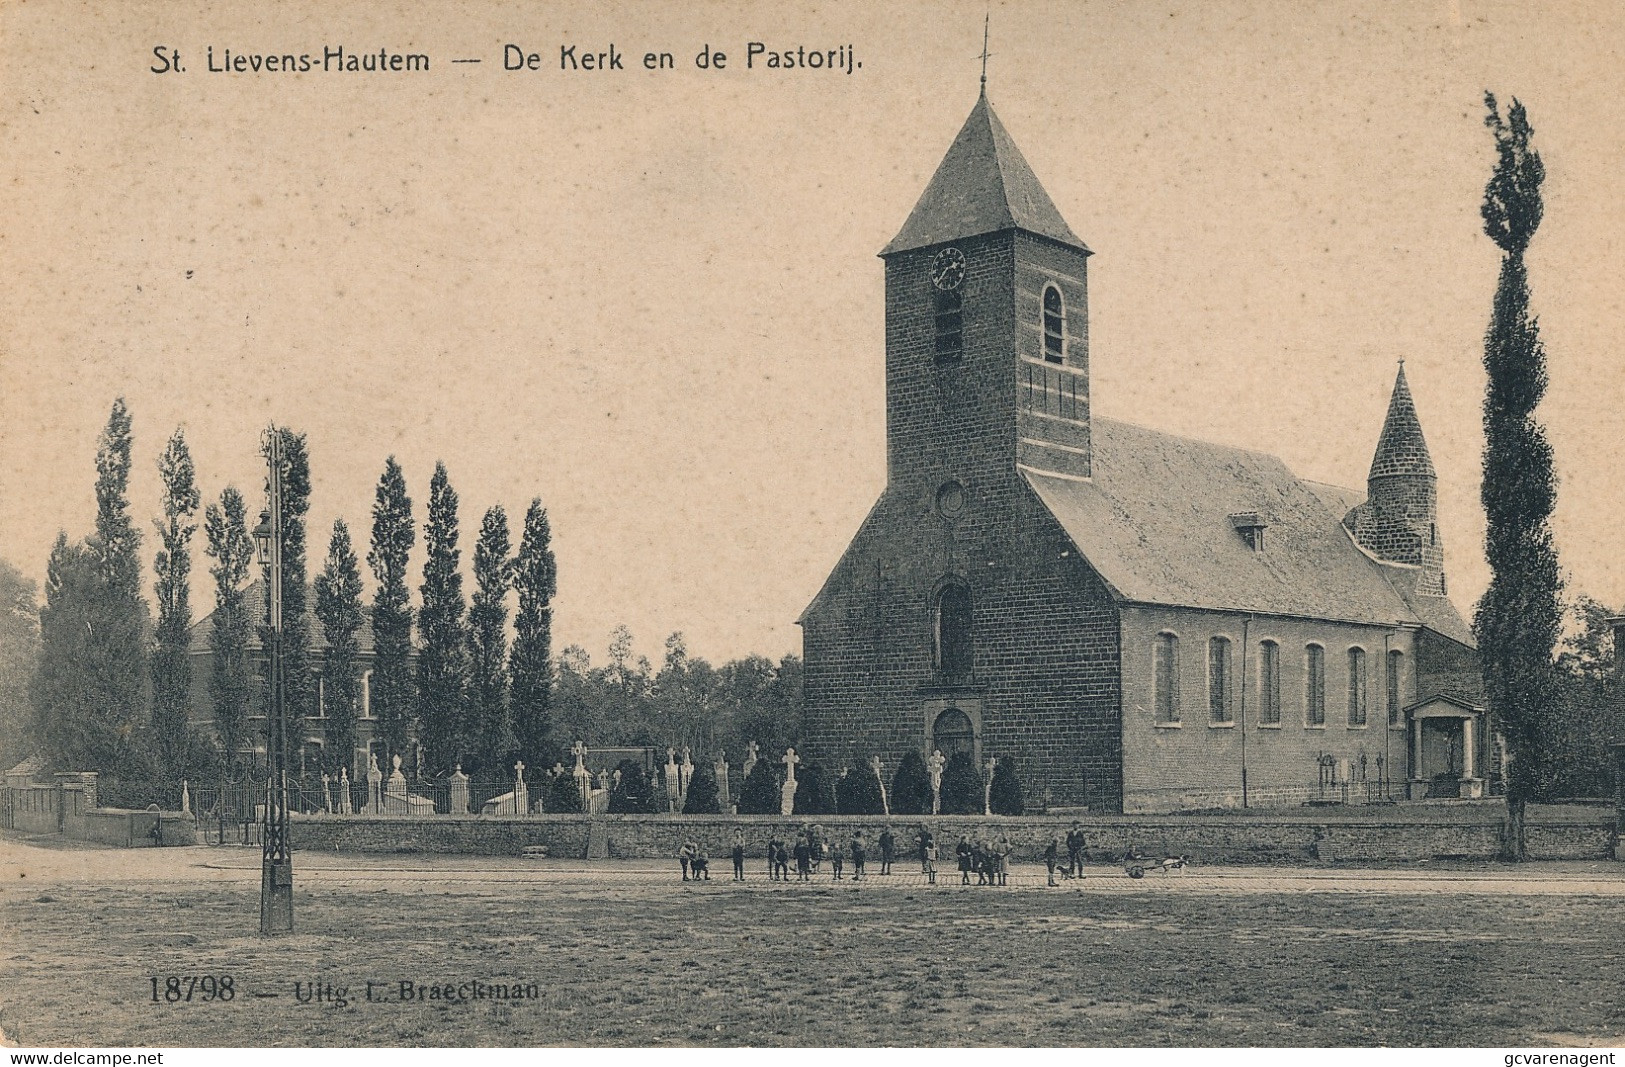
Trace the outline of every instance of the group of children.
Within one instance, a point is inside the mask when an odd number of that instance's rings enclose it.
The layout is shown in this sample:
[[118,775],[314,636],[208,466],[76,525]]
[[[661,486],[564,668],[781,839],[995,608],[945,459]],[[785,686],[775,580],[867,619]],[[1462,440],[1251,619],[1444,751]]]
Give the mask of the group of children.
[[[830,840],[818,826],[808,826],[789,843],[776,833],[766,845],[770,880],[790,882],[793,862],[796,881],[808,882],[828,864],[833,880],[844,880],[847,857],[851,863],[853,882],[865,879],[869,850],[862,831],[856,831],[845,845]],[[1009,864],[1013,848],[1008,836],[1002,833],[990,840],[973,841],[963,834],[954,849],[963,885],[970,885],[974,873],[977,885],[1008,886]],[[1043,851],[1050,885],[1055,887],[1058,870],[1066,877],[1081,877],[1087,849],[1083,832],[1076,823],[1066,835],[1056,834]],[[695,838],[686,839],[678,851],[685,881],[709,880],[708,857],[705,847]],[[915,835],[921,871],[929,884],[936,884],[937,847],[931,830],[922,824]],[[896,838],[889,826],[877,838],[880,874],[889,876],[895,858]],[[734,882],[744,882],[746,841],[743,830],[736,830],[731,847]]]

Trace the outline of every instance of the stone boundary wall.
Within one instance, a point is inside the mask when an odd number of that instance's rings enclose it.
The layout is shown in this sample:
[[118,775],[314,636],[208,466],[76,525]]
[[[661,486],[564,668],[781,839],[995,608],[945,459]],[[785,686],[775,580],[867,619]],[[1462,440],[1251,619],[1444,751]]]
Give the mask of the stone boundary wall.
[[[1493,859],[1499,851],[1501,820],[1499,811],[1466,812],[1456,815],[1386,813],[1380,818],[1340,815],[1020,817],[903,817],[829,816],[784,818],[768,816],[556,815],[414,819],[358,816],[291,816],[293,847],[310,851],[519,855],[528,847],[545,846],[554,858],[586,858],[590,825],[599,824],[607,831],[609,859],[670,859],[689,837],[706,847],[718,869],[725,867],[736,829],[744,831],[747,858],[756,866],[765,862],[765,843],[776,834],[788,842],[807,825],[819,825],[832,842],[846,843],[860,830],[875,861],[880,831],[889,823],[898,840],[897,857],[906,862],[915,858],[915,834],[921,822],[931,827],[939,850],[939,866],[953,865],[953,847],[962,833],[976,839],[1008,834],[1019,861],[1041,860],[1046,841],[1077,823],[1086,832],[1092,860],[1114,862],[1133,848],[1150,856],[1185,855],[1200,863],[1247,864],[1419,861],[1442,858]],[[1530,820],[1527,825],[1529,852],[1536,859],[1604,859],[1613,857],[1615,834],[1612,813]]]

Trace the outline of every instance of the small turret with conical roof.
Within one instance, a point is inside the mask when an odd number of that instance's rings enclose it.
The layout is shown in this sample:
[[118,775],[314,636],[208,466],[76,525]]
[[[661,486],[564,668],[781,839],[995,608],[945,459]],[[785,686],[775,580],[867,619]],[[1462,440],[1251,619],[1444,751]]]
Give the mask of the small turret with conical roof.
[[1425,595],[1445,596],[1442,547],[1437,532],[1437,479],[1401,359],[1387,414],[1369,471],[1367,501],[1349,514],[1353,533],[1361,545],[1383,560],[1420,567],[1415,592]]

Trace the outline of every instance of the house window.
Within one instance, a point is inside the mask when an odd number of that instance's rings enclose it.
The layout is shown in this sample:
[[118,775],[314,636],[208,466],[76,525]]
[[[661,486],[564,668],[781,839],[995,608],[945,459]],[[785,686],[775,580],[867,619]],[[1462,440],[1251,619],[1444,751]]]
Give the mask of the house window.
[[1174,724],[1180,721],[1178,654],[1178,639],[1173,633],[1162,633],[1157,636],[1154,648],[1154,698],[1156,721],[1161,724]]
[[373,716],[371,705],[371,679],[374,672],[370,668],[361,674],[361,717],[370,720]]
[[962,297],[957,290],[949,291],[936,290],[935,295],[935,357],[938,363],[959,361],[963,349]]
[[1317,644],[1311,644],[1306,647],[1306,676],[1305,685],[1306,707],[1305,725],[1317,727],[1325,726],[1325,668],[1323,647]]
[[1398,726],[1401,720],[1401,681],[1403,662],[1403,653],[1395,650],[1388,653],[1386,671],[1386,690],[1388,722],[1390,726]]
[[1364,727],[1367,723],[1367,698],[1366,655],[1363,649],[1356,647],[1349,649],[1348,658],[1349,677],[1347,722],[1350,727]]
[[1279,647],[1276,642],[1267,640],[1260,643],[1260,726],[1279,726],[1281,719],[1281,690],[1279,664]]
[[1233,720],[1231,674],[1231,643],[1228,638],[1217,636],[1209,640],[1209,698],[1211,723],[1217,725],[1229,725]]
[[1047,362],[1060,364],[1064,361],[1065,336],[1064,331],[1064,308],[1062,296],[1058,288],[1050,284],[1044,291],[1043,302],[1044,357]]
[[945,681],[967,681],[971,674],[973,658],[973,642],[970,593],[967,587],[958,583],[947,585],[938,593],[933,614],[935,665]]
[[941,751],[944,756],[950,758],[957,754],[974,755],[974,729],[970,718],[959,708],[949,708],[940,713],[935,720],[932,729],[932,744],[935,749]]
[[325,676],[319,672],[316,676],[317,690],[316,713],[315,718],[325,718],[327,714],[326,710],[325,685]]

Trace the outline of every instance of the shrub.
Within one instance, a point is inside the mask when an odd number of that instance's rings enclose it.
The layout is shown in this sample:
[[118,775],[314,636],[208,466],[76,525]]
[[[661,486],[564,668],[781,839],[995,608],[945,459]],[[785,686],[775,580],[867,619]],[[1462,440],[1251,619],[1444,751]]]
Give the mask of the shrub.
[[689,782],[682,811],[683,814],[719,814],[719,789],[714,770],[709,762],[703,761],[695,769]]
[[999,815],[1018,816],[1024,814],[1024,800],[1019,779],[1016,773],[1013,757],[999,757],[996,763],[991,786],[990,805],[992,813]]
[[758,759],[742,786],[738,801],[738,812],[743,815],[779,815],[781,803],[781,791],[773,766],[768,760]]
[[836,813],[830,780],[818,763],[805,765],[799,775],[793,806],[793,815],[825,815]]
[[851,770],[837,781],[835,790],[837,813],[845,815],[882,815],[885,809],[879,782],[867,760],[859,759]]
[[964,753],[958,753],[951,757],[944,768],[941,786],[940,808],[944,815],[982,814],[984,801],[983,780],[971,755]]
[[651,814],[659,811],[651,783],[640,763],[624,759],[618,766],[620,780],[611,793],[608,812],[618,814]]
[[893,815],[919,815],[931,813],[932,797],[928,771],[923,758],[918,751],[911,750],[904,757],[894,777],[889,799]]
[[568,771],[553,776],[544,799],[544,811],[551,813],[580,813],[582,809],[582,802],[579,785],[573,774]]

